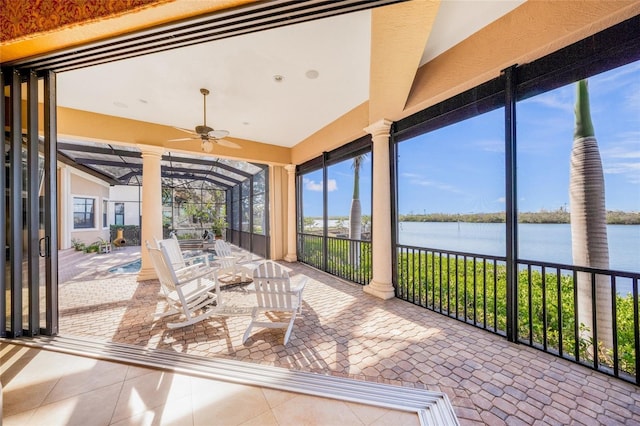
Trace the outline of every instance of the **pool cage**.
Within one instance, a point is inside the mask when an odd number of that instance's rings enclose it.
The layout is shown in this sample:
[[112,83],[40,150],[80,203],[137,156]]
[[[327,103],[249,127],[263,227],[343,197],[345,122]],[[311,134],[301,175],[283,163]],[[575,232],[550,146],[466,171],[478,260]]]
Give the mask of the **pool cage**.
[[[268,166],[247,162],[193,154],[167,152],[161,158],[163,239],[174,233],[181,239],[198,239],[206,235],[221,238],[263,257],[269,257],[268,181]],[[94,142],[61,141],[58,145],[58,159],[103,180],[113,186],[136,186],[140,188],[134,200],[128,201],[140,211],[141,192],[144,187],[142,180],[142,158],[140,150],[136,147],[111,145]],[[140,227],[143,222],[141,217],[133,223],[111,223],[111,238],[116,238],[115,232],[119,229],[124,229],[124,238],[131,244],[140,244]],[[118,207],[114,201],[113,211],[117,211]]]

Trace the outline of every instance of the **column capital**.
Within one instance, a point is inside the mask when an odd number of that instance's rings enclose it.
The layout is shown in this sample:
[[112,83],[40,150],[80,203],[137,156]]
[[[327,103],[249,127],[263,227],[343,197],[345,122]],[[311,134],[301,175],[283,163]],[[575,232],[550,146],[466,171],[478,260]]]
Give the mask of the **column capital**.
[[294,164],[288,164],[284,166],[285,170],[290,174],[295,173],[296,169],[296,165]]
[[137,144],[137,146],[141,151],[142,156],[156,156],[161,157],[164,153],[166,148],[162,147],[161,147],[143,144]]
[[383,119],[371,124],[367,127],[362,130],[370,134],[375,138],[377,136],[389,136],[391,127],[393,123],[391,120]]

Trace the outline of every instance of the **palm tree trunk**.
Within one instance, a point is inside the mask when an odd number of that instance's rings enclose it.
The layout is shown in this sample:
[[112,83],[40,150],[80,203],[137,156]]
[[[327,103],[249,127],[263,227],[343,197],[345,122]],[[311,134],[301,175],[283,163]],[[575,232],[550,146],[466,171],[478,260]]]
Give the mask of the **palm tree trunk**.
[[[590,116],[587,82],[583,80],[577,83],[576,118],[576,128],[571,155],[569,190],[570,194],[572,249],[573,261],[575,265],[604,269],[609,269],[609,257],[607,235],[604,178],[601,159]],[[588,337],[593,338],[593,334],[597,329],[597,338],[604,346],[598,350],[613,348],[613,339],[611,303],[611,283],[607,276],[596,276],[595,285],[595,302],[593,298],[591,275],[587,273],[578,273],[578,319],[591,333]],[[593,321],[594,307],[596,311],[596,325]]]
[[[352,200],[349,218],[349,240],[361,240],[362,216],[361,204],[359,198],[359,172],[363,158],[362,154],[353,158],[354,180],[354,184]],[[350,241],[349,244],[350,257],[353,263],[353,266],[357,268],[360,264],[360,247],[359,242]]]
[[362,160],[362,156],[357,156],[353,158],[354,180],[354,187],[349,219],[350,226],[349,239],[360,240],[361,238],[361,233],[362,219],[361,204],[359,198],[359,172]]

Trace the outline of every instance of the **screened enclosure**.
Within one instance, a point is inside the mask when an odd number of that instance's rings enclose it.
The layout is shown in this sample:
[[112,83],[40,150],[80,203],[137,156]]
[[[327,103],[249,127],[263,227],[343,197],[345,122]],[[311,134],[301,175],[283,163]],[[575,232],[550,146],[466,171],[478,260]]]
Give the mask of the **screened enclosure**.
[[[225,238],[235,244],[262,256],[268,256],[268,166],[210,156],[168,152],[161,158],[163,238],[175,233],[179,239],[197,239],[209,236]],[[140,150],[136,147],[105,144],[90,142],[61,141],[58,145],[58,160],[107,183],[113,187],[112,194],[104,221],[110,225],[113,240],[118,229],[124,229],[124,237],[133,244],[140,244],[140,230],[143,223],[140,194],[144,183],[142,177],[143,162]],[[138,192],[128,199],[123,195],[126,191],[117,188],[138,187]]]

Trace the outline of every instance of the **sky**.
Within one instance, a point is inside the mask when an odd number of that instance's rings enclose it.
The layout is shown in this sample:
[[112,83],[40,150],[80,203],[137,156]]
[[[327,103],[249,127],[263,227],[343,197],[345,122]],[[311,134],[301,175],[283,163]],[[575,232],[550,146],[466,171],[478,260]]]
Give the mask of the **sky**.
[[[504,168],[504,111],[499,109],[400,143],[398,149],[398,205],[400,214],[497,212],[505,210]],[[569,165],[574,129],[575,83],[519,102],[517,106],[517,199],[519,212],[550,211],[569,208]],[[606,209],[640,212],[640,61],[588,78],[592,120],[601,155],[604,173]],[[348,216],[353,192],[353,178],[352,159],[329,167],[328,178],[329,216]],[[303,201],[304,216],[322,217],[322,173],[317,171],[304,176]],[[362,165],[360,193],[363,214],[371,214],[371,155],[367,155]]]
[[[353,195],[354,180],[353,159],[346,160],[328,167],[328,204],[329,216],[349,216]],[[303,202],[304,216],[322,217],[322,189],[323,185],[321,170],[305,175],[303,182]],[[372,165],[371,155],[367,154],[361,163],[359,197],[363,215],[371,215],[371,173]]]

